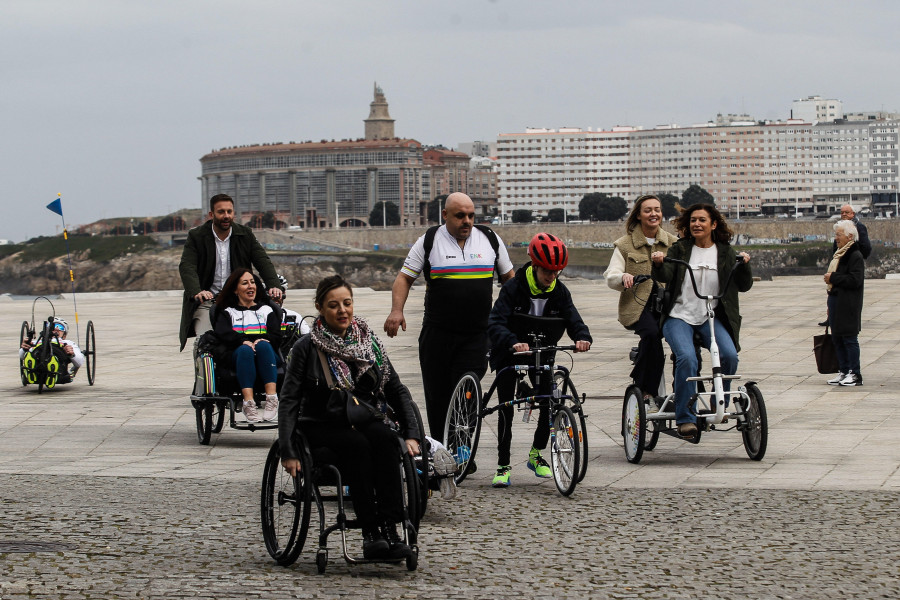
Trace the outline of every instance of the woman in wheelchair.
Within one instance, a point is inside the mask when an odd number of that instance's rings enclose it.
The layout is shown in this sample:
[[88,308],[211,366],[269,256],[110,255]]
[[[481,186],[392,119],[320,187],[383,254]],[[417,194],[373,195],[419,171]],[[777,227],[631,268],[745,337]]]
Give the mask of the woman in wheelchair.
[[[294,477],[300,468],[298,450],[292,442],[296,429],[300,428],[312,448],[328,448],[336,458],[335,463],[349,486],[355,512],[363,533],[363,554],[366,559],[395,559],[409,557],[411,550],[398,534],[396,525],[404,520],[401,474],[398,468],[401,449],[398,434],[405,440],[404,449],[412,456],[419,454],[421,440],[410,394],[384,353],[382,344],[365,320],[354,316],[352,288],[344,279],[336,275],[321,280],[316,291],[315,306],[319,313],[310,333],[295,344],[288,357],[279,413],[279,440],[283,467]],[[366,399],[386,416],[390,410],[394,415],[351,427],[347,420],[326,417],[326,405],[331,394],[327,382],[330,378],[338,389],[351,390],[359,398]],[[393,420],[399,421],[399,433],[387,423]]]
[[[744,252],[737,254],[730,244],[733,234],[719,211],[710,204],[694,204],[682,212],[675,225],[682,238],[671,246],[666,256],[662,252],[651,253],[653,278],[665,283],[672,296],[664,308],[662,333],[675,355],[674,387],[676,418],[679,436],[692,440],[697,434],[695,418],[689,405],[692,397],[696,392],[696,382],[685,380],[697,375],[698,365],[693,335],[698,334],[703,347],[709,348],[710,340],[706,302],[694,293],[690,277],[680,265],[664,261],[665,256],[690,263],[700,295],[718,295],[722,284],[726,282],[738,256],[744,259],[733,275],[734,283],[714,306],[715,316],[714,324],[723,375],[732,375],[737,371],[739,345],[740,317],[738,293],[748,291],[752,285],[752,274],[749,264],[750,256]],[[725,379],[724,386],[727,391],[731,381]]]
[[[243,412],[248,422],[272,421],[278,416],[277,373],[277,355],[274,349],[279,346],[281,335],[281,310],[267,300],[257,301],[257,291],[264,289],[262,281],[247,268],[237,268],[229,277],[215,301],[219,309],[214,326],[215,335],[227,351],[225,358],[234,367],[243,398]],[[253,393],[257,376],[264,385],[266,400],[263,416],[259,417]]]

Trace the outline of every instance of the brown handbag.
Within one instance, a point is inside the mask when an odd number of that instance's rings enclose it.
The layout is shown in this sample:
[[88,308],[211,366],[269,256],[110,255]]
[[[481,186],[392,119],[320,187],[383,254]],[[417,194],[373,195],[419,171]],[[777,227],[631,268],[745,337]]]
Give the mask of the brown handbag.
[[827,374],[836,373],[840,371],[835,348],[827,325],[823,335],[817,335],[813,336],[813,348],[816,360],[818,372],[821,374]]

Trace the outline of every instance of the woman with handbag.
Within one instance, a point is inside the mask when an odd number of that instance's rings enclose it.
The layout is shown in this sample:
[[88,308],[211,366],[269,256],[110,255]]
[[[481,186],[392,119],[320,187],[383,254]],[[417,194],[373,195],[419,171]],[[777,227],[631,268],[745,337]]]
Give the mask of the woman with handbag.
[[841,220],[834,224],[836,250],[824,276],[827,291],[828,321],[839,364],[839,375],[827,382],[832,385],[853,386],[863,386],[863,379],[860,370],[860,349],[858,341],[858,334],[861,329],[861,314],[862,310],[865,272],[865,262],[857,241],[859,233],[853,222],[848,220]]
[[[420,453],[421,437],[410,394],[385,355],[382,343],[363,319],[354,316],[353,293],[349,283],[337,275],[322,280],[316,289],[315,306],[319,313],[310,333],[295,344],[288,357],[279,410],[279,438],[283,467],[294,477],[301,465],[291,440],[299,426],[312,448],[327,448],[336,456],[335,463],[349,487],[355,512],[363,531],[363,554],[366,559],[409,557],[411,550],[398,534],[395,526],[403,520],[403,507],[398,436],[387,416],[389,409],[399,424],[399,433],[405,440],[405,449],[412,457]],[[347,402],[354,404],[350,415],[347,410]]]
[[647,398],[658,394],[665,363],[659,320],[659,316],[652,311],[653,289],[662,294],[662,289],[654,288],[655,282],[647,280],[634,286],[635,275],[651,275],[651,253],[657,250],[665,253],[678,239],[660,227],[663,218],[660,199],[654,195],[642,195],[635,200],[633,208],[626,222],[626,234],[615,241],[615,248],[607,270],[604,274],[609,287],[620,292],[618,311],[618,320],[625,328],[634,332],[640,339],[631,377]]

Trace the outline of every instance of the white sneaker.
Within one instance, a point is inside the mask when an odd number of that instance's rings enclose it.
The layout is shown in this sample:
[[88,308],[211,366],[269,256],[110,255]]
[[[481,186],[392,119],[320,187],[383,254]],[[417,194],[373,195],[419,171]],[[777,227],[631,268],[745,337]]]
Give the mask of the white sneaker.
[[243,403],[243,412],[247,422],[253,423],[257,423],[261,421],[257,409],[255,401],[251,400],[245,400]]
[[445,448],[439,448],[434,452],[433,459],[434,471],[437,476],[446,476],[454,474],[457,470],[457,464],[452,455]]
[[827,381],[828,385],[840,385],[842,380],[848,375],[842,372],[839,372],[837,376]]
[[271,394],[273,395],[266,394],[266,401],[263,414],[263,421],[271,422],[277,420],[279,399],[277,394]]
[[846,375],[840,382],[840,386],[861,386],[862,384],[861,377],[857,374],[850,371]]
[[457,490],[457,486],[454,477],[451,476],[445,477],[440,480],[439,487],[442,495],[442,499],[447,500],[451,500],[455,498]]

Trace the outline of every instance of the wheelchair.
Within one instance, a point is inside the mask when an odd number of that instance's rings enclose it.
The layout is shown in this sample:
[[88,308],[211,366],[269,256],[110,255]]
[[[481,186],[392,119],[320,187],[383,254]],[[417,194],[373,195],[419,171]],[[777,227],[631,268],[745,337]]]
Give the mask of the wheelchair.
[[[281,465],[281,454],[278,439],[273,443],[264,466],[261,491],[260,512],[264,541],[268,552],[278,565],[289,566],[297,560],[303,549],[308,535],[312,510],[314,506],[318,517],[318,546],[316,550],[315,561],[318,573],[325,573],[329,554],[328,537],[336,531],[340,532],[342,557],[349,564],[388,563],[405,563],[407,570],[414,571],[418,564],[418,529],[426,509],[429,493],[429,450],[419,409],[413,404],[422,441],[420,456],[410,457],[406,450],[404,440],[398,435],[398,442],[401,459],[398,463],[403,489],[403,540],[412,550],[410,557],[395,559],[367,559],[349,554],[347,543],[347,531],[361,527],[357,520],[348,518],[345,507],[347,502],[352,500],[345,492],[340,471],[334,464],[334,455],[326,448],[311,448],[299,427],[292,442],[298,450],[301,466],[297,477],[291,477]],[[336,503],[333,523],[327,524],[325,502]],[[315,420],[301,418],[301,422],[315,423]]]
[[[504,405],[489,406],[490,400],[498,386],[500,372],[516,371],[517,379],[514,399],[506,403],[529,415],[536,406],[549,405],[550,431],[551,469],[557,490],[564,496],[569,496],[587,473],[588,439],[583,403],[586,396],[579,397],[570,378],[570,368],[555,363],[553,356],[556,351],[575,351],[575,346],[544,345],[545,341],[559,340],[565,330],[565,321],[559,318],[514,314],[516,330],[530,332],[517,337],[529,340],[530,350],[515,355],[533,357],[533,363],[507,366],[500,369],[487,393],[483,394],[479,378],[472,372],[465,373],[457,383],[452,394],[445,423],[444,438],[448,450],[455,458],[459,467],[456,483],[460,484],[471,471],[480,437],[482,419],[501,409]],[[543,377],[551,377],[549,394],[537,393],[524,381],[526,374],[534,377],[539,383]]]
[[[723,296],[741,259],[733,267],[718,296],[703,296],[699,292],[689,263],[666,257],[665,261],[678,263],[686,268],[695,294],[706,301],[710,336],[711,375],[700,376],[700,339],[695,331],[694,344],[698,359],[698,374],[686,380],[698,383],[697,393],[692,397],[690,404],[697,421],[697,435],[685,441],[698,444],[704,432],[737,430],[741,432],[743,444],[749,459],[761,461],[766,453],[768,436],[767,415],[764,398],[756,383],[751,381],[735,390],[724,390],[724,381],[740,379],[739,375],[726,375],[722,373],[714,326],[715,314],[711,302]],[[652,451],[656,446],[661,433],[680,439],[675,422],[675,393],[645,399],[641,390],[634,384],[626,389],[622,412],[622,433],[626,458],[630,463],[639,464],[644,451]],[[726,398],[732,405],[730,412],[726,406]],[[729,422],[734,423],[729,427],[723,427]],[[632,349],[632,359],[637,349]],[[706,390],[707,383],[712,389]]]
[[[69,359],[53,336],[54,324],[57,319],[54,306],[48,298],[40,296],[33,301],[31,323],[23,321],[20,331],[19,349],[25,341],[33,341],[32,348],[19,359],[19,368],[22,385],[37,384],[39,395],[45,389],[53,389],[56,385],[72,383],[74,373],[67,368],[70,363]],[[82,368],[86,373],[88,384],[92,386],[95,380],[96,358],[96,350],[95,329],[92,321],[88,321],[84,343],[81,347],[85,362]],[[45,300],[51,306],[51,314],[43,323],[39,332],[35,326],[35,306],[38,300]]]
[[[234,429],[254,431],[258,430],[277,429],[277,422],[238,422],[235,414],[243,412],[243,399],[234,369],[220,360],[216,362],[218,340],[211,330],[196,338],[194,351],[195,359],[195,384],[190,399],[195,411],[198,441],[202,445],[209,445],[212,434],[222,432],[227,411],[229,418],[229,426]],[[284,375],[285,349],[289,349],[299,337],[300,322],[292,322],[282,325],[282,344],[274,350],[279,358],[276,387],[280,390]],[[261,384],[257,381],[254,387],[254,398],[258,407],[265,405],[265,393]],[[218,307],[214,305],[210,310],[210,319],[213,324],[218,314]]]

